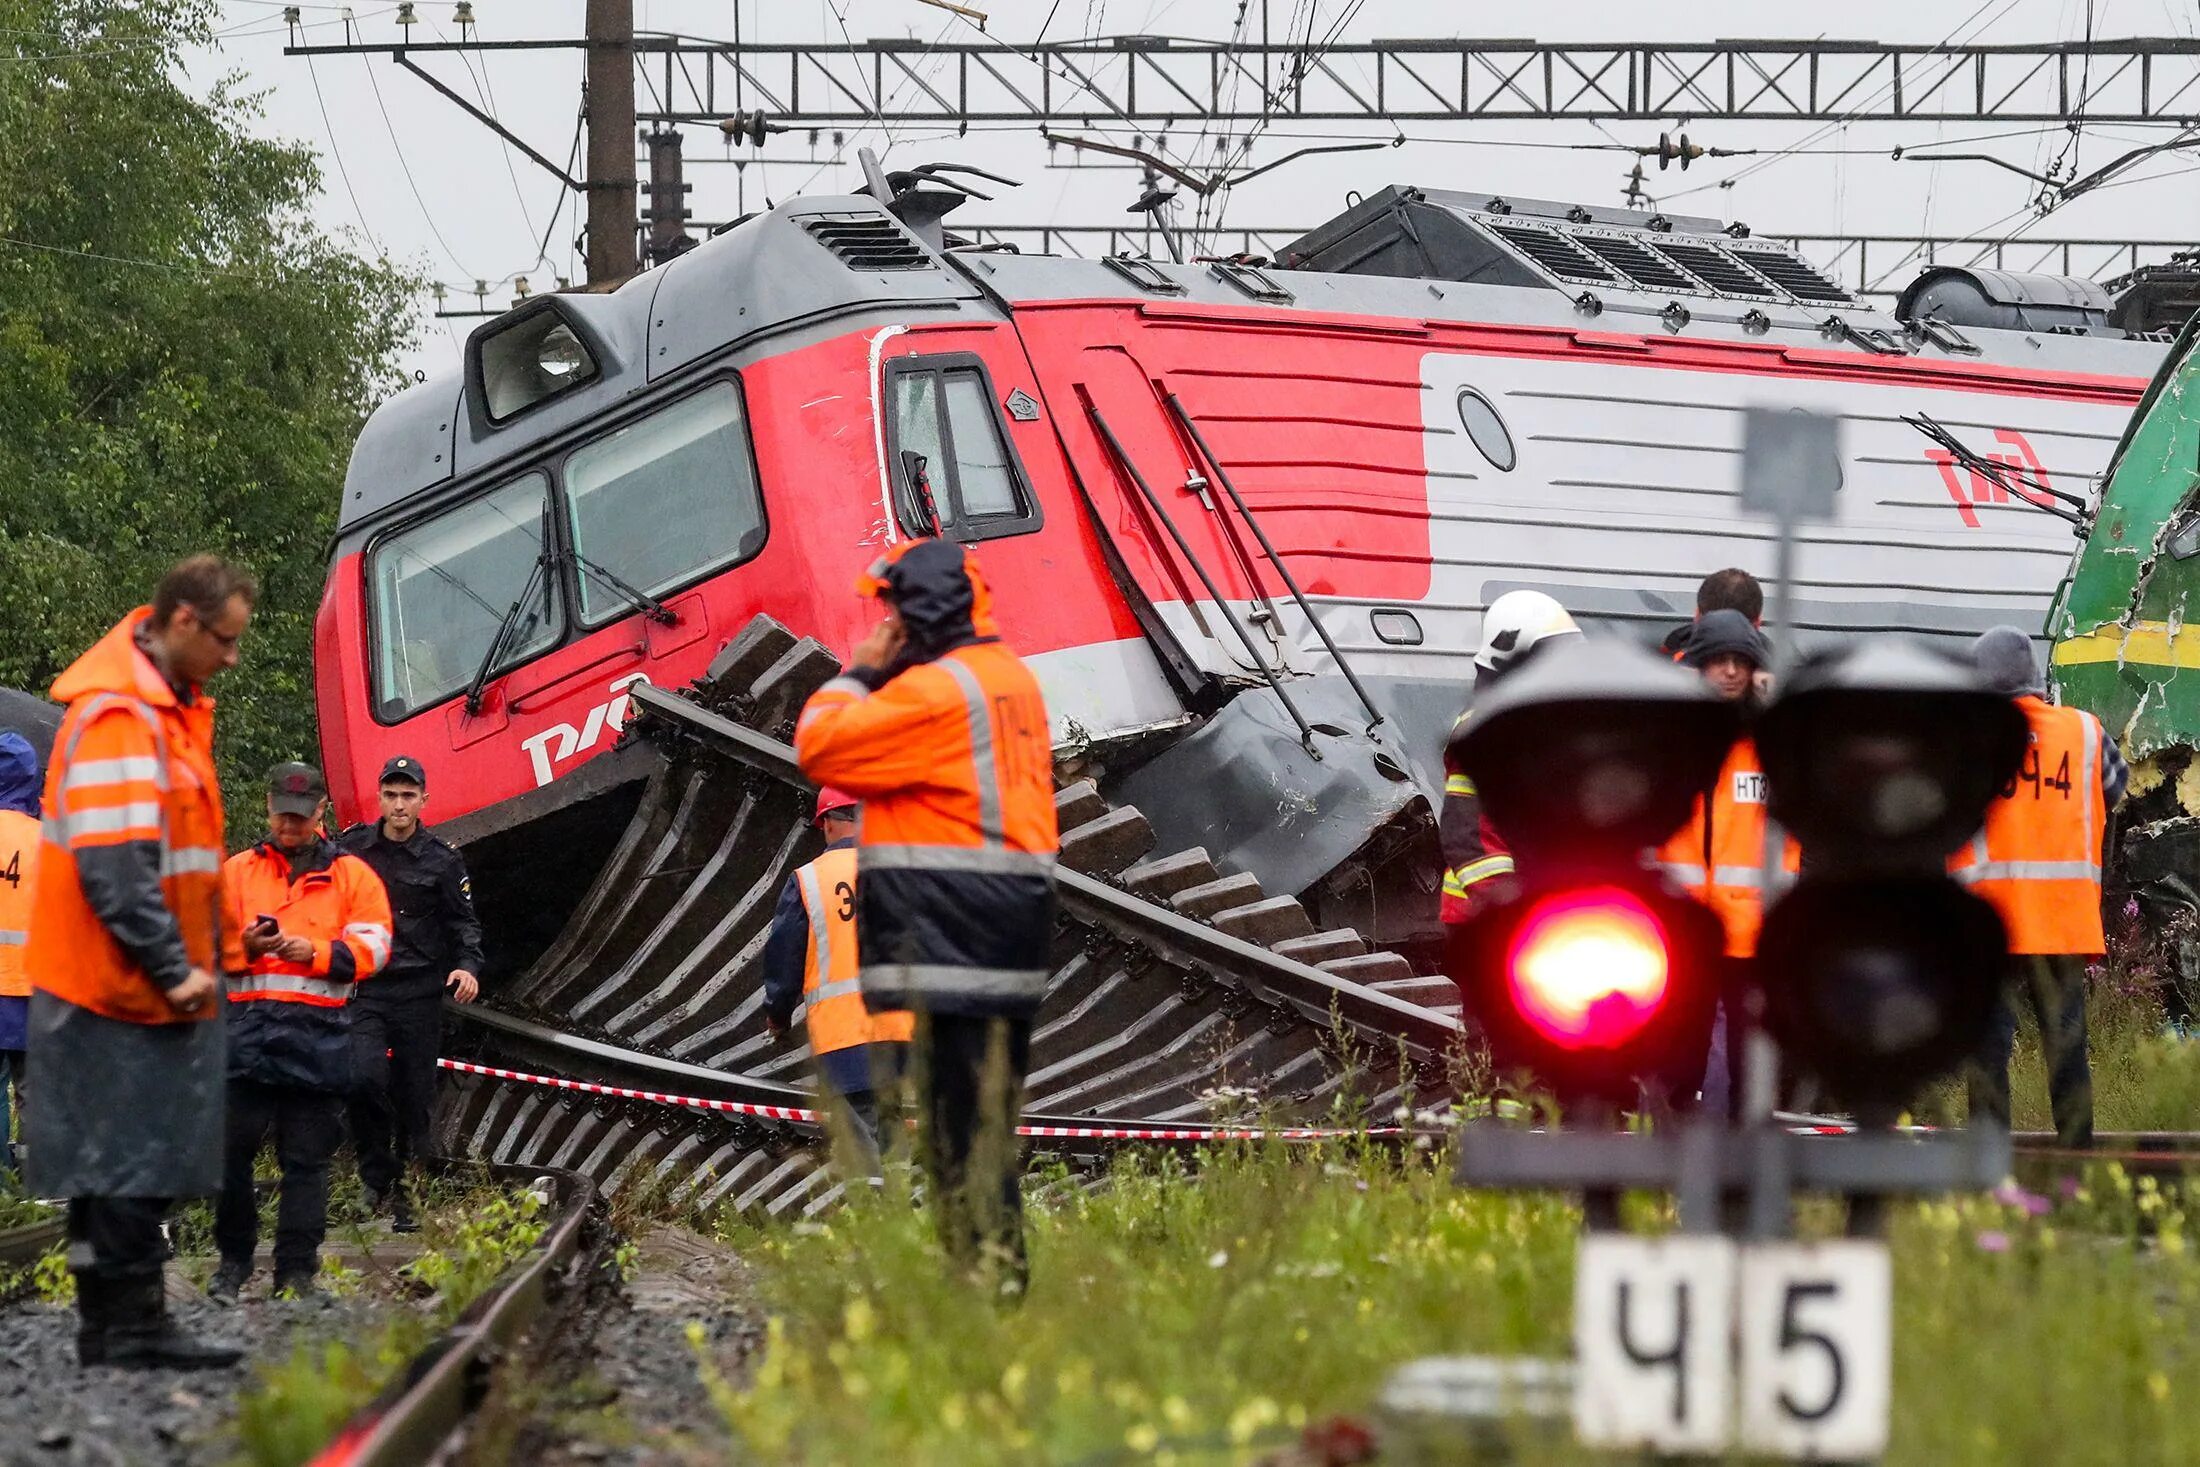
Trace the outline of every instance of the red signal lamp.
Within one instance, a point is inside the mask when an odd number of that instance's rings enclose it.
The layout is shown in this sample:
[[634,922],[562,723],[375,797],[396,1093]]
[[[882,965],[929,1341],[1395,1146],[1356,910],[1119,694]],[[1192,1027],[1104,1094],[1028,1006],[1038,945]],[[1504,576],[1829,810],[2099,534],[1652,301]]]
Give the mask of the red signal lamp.
[[1557,893],[1530,904],[1514,931],[1505,960],[1506,985],[1514,1008],[1523,1021],[1555,1045],[1566,1049],[1620,1051],[1639,1037],[1654,1019],[1670,992],[1671,962],[1663,924],[1639,897],[1618,887],[1605,886]]
[[1500,1075],[1526,1072],[1532,1085],[1564,1103],[1593,1100],[1629,1106],[1655,1095],[1678,1101],[1694,1094],[1702,1077],[1721,972],[1724,936],[1719,917],[1651,871],[1603,869],[1534,873],[1512,900],[1490,905],[1453,933],[1445,968],[1460,986],[1468,1020],[1480,1028]]

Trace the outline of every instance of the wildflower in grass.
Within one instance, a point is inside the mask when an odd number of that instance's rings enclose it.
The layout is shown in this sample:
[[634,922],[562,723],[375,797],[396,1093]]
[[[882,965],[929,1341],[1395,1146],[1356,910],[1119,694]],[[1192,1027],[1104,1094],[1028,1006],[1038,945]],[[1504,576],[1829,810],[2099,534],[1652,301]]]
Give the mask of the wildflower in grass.
[[1228,1436],[1232,1443],[1241,1445],[1247,1443],[1264,1430],[1273,1426],[1280,1420],[1281,1413],[1276,1403],[1265,1396],[1256,1396],[1243,1403],[1232,1413],[1227,1425]]
[[1981,1251],[1993,1253],[2004,1253],[2010,1249],[2010,1238],[2005,1231],[1988,1229],[1980,1231],[1976,1236],[1976,1246]]
[[1993,1192],[1994,1199],[2006,1206],[2020,1209],[2032,1217],[2043,1216],[2052,1209],[2052,1203],[2047,1197],[2030,1191],[2012,1181],[2004,1183]]

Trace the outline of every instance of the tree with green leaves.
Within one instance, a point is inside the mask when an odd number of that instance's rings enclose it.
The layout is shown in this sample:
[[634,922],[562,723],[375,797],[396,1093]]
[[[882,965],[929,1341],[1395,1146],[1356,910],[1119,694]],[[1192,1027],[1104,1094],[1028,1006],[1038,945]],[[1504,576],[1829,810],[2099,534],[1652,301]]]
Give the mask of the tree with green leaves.
[[220,759],[237,833],[259,826],[258,783],[274,761],[319,758],[312,694],[312,632],[348,450],[373,402],[401,384],[394,363],[413,328],[412,281],[385,260],[366,260],[313,225],[306,208],[323,184],[315,158],[301,147],[252,135],[258,104],[228,77],[197,96],[183,68],[212,41],[212,0],[0,0],[0,683],[37,691],[149,591],[163,569],[191,551],[214,550],[253,568],[263,589],[240,667],[220,682]]

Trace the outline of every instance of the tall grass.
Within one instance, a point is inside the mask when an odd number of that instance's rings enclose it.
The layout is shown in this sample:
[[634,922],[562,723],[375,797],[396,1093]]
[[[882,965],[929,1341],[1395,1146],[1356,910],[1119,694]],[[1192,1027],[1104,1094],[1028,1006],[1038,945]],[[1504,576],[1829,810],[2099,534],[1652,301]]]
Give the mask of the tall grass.
[[1340,1145],[1286,1154],[1279,1148],[1231,1148],[1204,1155],[1196,1177],[1171,1155],[1126,1159],[1099,1189],[1058,1188],[1031,1216],[1032,1288],[1022,1302],[1006,1302],[953,1281],[932,1241],[929,1217],[889,1198],[847,1210],[812,1232],[760,1231],[734,1224],[726,1233],[766,1275],[772,1318],[767,1346],[746,1390],[719,1383],[715,1394],[729,1421],[762,1460],[1030,1463],[1125,1451],[1142,1455],[1172,1441],[1222,1449],[1288,1433],[1329,1412],[1359,1408],[1390,1366],[1415,1353],[1462,1350],[1553,1353],[1563,1346],[1571,1266],[1568,1209],[1552,1199],[1475,1196],[1456,1189],[1425,1156],[1398,1160]]
[[[1124,1160],[1098,1190],[1056,1189],[1032,1217],[1033,1287],[1022,1302],[1004,1302],[952,1281],[921,1209],[879,1200],[800,1229],[723,1228],[757,1268],[770,1318],[765,1346],[743,1378],[726,1378],[707,1356],[702,1364],[723,1418],[759,1461],[926,1463],[1252,1462],[1309,1423],[1368,1410],[1386,1373],[1420,1354],[1567,1354],[1576,1212],[1556,1199],[1461,1190],[1429,1156],[1348,1146],[1292,1149],[1231,1147],[1199,1156],[1196,1171],[1165,1155]],[[2200,1267],[2185,1246],[2187,1209],[2200,1217],[2200,1194],[2162,1193],[2106,1167],[2072,1195],[1935,1202],[1899,1210],[1895,1228],[1897,1379],[1892,1464],[2114,1464],[2200,1460],[2200,1394]],[[1521,1437],[1517,1462],[1585,1460],[1560,1434]],[[1635,1198],[1630,1215],[1654,1228],[1668,1215],[1662,1204]],[[1447,1461],[1480,1461],[1464,1441]]]

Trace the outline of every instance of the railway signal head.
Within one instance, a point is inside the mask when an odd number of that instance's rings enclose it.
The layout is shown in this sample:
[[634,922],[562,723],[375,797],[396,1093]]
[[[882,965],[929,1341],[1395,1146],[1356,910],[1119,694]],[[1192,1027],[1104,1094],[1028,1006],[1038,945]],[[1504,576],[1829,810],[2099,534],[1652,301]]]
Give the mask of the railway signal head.
[[1480,909],[1451,944],[1450,969],[1502,1069],[1527,1069],[1559,1098],[1632,1102],[1646,1083],[1672,1093],[1694,1092],[1708,1042],[1724,934],[1716,916],[1644,863],[1643,855],[1687,819],[1697,792],[1710,785],[1738,728],[1738,710],[1712,696],[1698,677],[1624,642],[1572,638],[1552,642],[1487,690],[1460,735],[1457,754],[1515,859],[1518,894]]
[[1991,907],[1947,877],[1945,859],[1980,829],[1988,804],[2020,761],[2027,739],[2026,721],[2010,700],[1985,688],[1973,669],[1902,639],[1877,639],[1805,663],[1758,725],[1756,738],[1768,780],[1771,813],[1800,843],[1805,856],[1799,882],[1768,911],[1757,954],[1766,1025],[1790,1061],[1818,1075],[1844,1100],[1897,1106],[1924,1083],[1958,1064],[1978,1042],[1998,991],[2006,948],[2004,928]]

